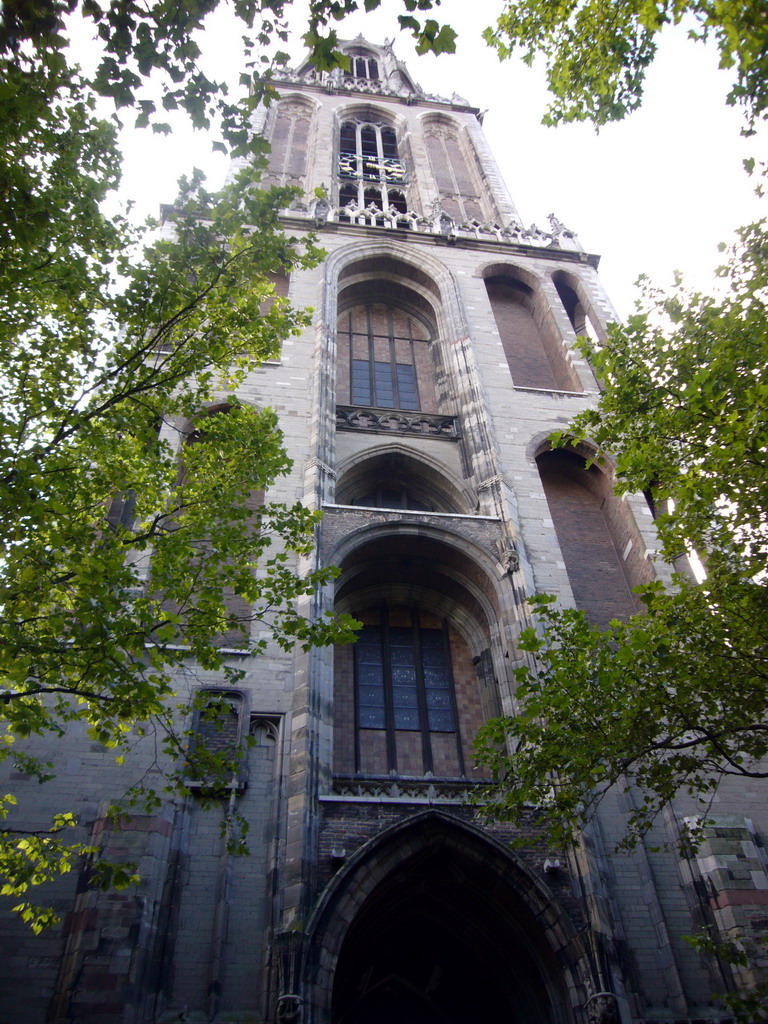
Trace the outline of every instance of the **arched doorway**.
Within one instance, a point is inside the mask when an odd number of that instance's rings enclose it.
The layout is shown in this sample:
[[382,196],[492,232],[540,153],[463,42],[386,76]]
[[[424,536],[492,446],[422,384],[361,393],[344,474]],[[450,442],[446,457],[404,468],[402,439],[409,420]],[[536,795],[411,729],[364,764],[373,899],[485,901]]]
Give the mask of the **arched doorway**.
[[[442,812],[428,811],[400,824],[363,848],[330,886],[316,921],[312,944],[326,962],[336,956],[327,993],[318,993],[316,1020],[340,1024],[452,1024],[496,1020],[512,1024],[563,1024],[571,1019],[567,971],[561,965],[579,957],[571,927],[549,892],[499,843],[483,835],[479,830]],[[323,1012],[323,1000],[330,1002],[330,1013]]]

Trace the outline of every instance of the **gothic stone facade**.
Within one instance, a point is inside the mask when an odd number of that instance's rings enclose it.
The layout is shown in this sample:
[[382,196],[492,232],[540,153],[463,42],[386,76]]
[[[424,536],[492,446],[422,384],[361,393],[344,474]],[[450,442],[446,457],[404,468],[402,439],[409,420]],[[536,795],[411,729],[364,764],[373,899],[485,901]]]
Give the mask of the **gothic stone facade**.
[[[296,185],[302,196],[283,216],[291,232],[317,230],[329,256],[322,267],[276,282],[295,304],[315,309],[314,324],[243,385],[242,400],[276,408],[294,466],[268,497],[324,509],[316,557],[342,573],[304,612],[349,611],[365,623],[356,647],[231,658],[246,674],[232,704],[232,729],[254,736],[245,777],[230,799],[250,824],[251,857],[228,857],[219,830],[220,815],[191,796],[114,826],[102,814],[140,763],[118,770],[100,747],[72,737],[56,751],[58,777],[35,795],[40,814],[73,806],[101,849],[140,865],[139,890],[99,894],[75,871],[51,892],[63,925],[35,938],[9,916],[3,920],[0,1022],[108,1024],[172,1021],[301,1021],[305,1024],[445,1024],[490,1019],[532,1024],[718,1019],[710,994],[733,983],[728,968],[693,954],[680,937],[705,922],[757,938],[768,926],[766,859],[759,838],[768,821],[756,794],[735,787],[713,803],[715,823],[696,859],[682,862],[672,851],[686,807],[671,807],[647,842],[630,853],[613,854],[633,794],[612,794],[575,852],[548,849],[535,812],[518,828],[487,825],[466,799],[480,780],[472,762],[472,736],[488,716],[511,711],[517,635],[526,624],[525,595],[550,591],[602,622],[635,609],[631,586],[654,577],[652,516],[642,499],[617,500],[603,471],[585,468],[583,453],[548,450],[547,436],[596,399],[597,382],[576,348],[577,333],[602,337],[613,314],[596,275],[597,260],[552,216],[549,231],[523,227],[482,135],[480,114],[458,95],[448,100],[423,93],[390,49],[355,40],[349,72],[319,73],[308,64],[283,76],[280,102],[261,112],[254,126],[273,142],[267,182]],[[181,694],[222,683],[192,664],[178,681]]]

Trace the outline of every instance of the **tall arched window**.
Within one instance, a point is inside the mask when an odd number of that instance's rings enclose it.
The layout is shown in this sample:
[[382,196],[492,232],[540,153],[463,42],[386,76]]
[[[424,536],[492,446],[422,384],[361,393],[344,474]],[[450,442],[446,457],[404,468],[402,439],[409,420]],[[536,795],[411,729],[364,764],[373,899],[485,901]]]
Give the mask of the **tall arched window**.
[[353,119],[341,124],[338,173],[339,179],[339,206],[345,206],[354,201],[360,209],[372,206],[384,212],[391,210],[403,212],[407,209],[404,188],[407,182],[406,169],[399,157],[396,132],[392,127],[375,120]]
[[511,275],[505,274],[486,278],[486,288],[514,384],[519,387],[543,389],[576,390],[577,383],[568,362],[562,339],[541,326],[543,319],[534,289]]
[[439,193],[442,206],[446,213],[459,223],[476,221],[482,223],[487,219],[482,206],[480,187],[477,176],[471,165],[471,159],[462,142],[457,126],[438,120],[432,120],[425,127],[425,139],[431,167]]
[[488,714],[499,710],[490,692],[498,689],[489,654],[489,609],[486,592],[490,585],[473,559],[431,538],[398,533],[396,529],[358,547],[342,564],[336,598],[338,611],[348,611],[364,624],[355,644],[338,648],[334,655],[334,772],[339,775],[399,776],[461,778],[472,763],[472,740]]
[[339,316],[337,328],[338,349],[337,394],[339,403],[356,406],[437,412],[431,356],[429,349],[430,334],[424,323],[400,309],[388,304],[371,302],[354,306]]

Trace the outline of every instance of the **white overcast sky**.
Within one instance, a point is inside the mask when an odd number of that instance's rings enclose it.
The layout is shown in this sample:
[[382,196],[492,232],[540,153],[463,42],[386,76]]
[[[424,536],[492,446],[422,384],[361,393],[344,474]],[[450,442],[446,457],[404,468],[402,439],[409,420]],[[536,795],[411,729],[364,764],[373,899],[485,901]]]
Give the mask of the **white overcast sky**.
[[[364,34],[372,43],[395,37],[395,51],[424,90],[448,97],[455,91],[486,112],[484,123],[486,135],[524,223],[546,228],[550,211],[577,233],[586,250],[601,255],[600,277],[621,316],[632,312],[635,279],[644,271],[659,285],[668,285],[676,268],[697,288],[709,288],[719,261],[718,242],[730,240],[734,228],[763,214],[741,162],[746,157],[766,158],[766,134],[747,140],[741,138],[742,113],[725,105],[730,75],[717,69],[717,51],[688,40],[684,28],[665,32],[658,57],[649,72],[644,106],[622,123],[596,131],[585,124],[546,129],[539,123],[547,102],[542,69],[526,69],[518,59],[501,64],[479,35],[500,8],[502,0],[444,0],[437,15],[459,31],[457,55],[416,57],[408,34],[397,34],[396,15],[404,10],[400,2],[384,0],[382,11],[353,16],[336,26],[341,39]],[[177,177],[195,165],[207,169],[211,186],[220,184],[227,170],[224,158],[210,155],[210,140],[181,126],[168,140],[140,132],[124,133],[126,163],[122,192],[147,213],[156,213],[160,203],[173,201]],[[213,75],[236,82],[240,66],[240,29],[221,9],[211,18],[203,39],[206,66]],[[293,4],[292,24],[298,27],[288,48],[294,66],[305,53],[299,38],[306,22],[305,3]]]

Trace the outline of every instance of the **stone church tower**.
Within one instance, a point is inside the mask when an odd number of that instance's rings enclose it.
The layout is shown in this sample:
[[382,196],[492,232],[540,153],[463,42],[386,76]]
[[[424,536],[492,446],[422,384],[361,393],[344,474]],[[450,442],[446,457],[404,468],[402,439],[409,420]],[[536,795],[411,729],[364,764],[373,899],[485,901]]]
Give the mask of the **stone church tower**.
[[[729,968],[694,954],[680,938],[705,923],[757,932],[766,926],[766,860],[747,795],[732,794],[696,859],[681,861],[673,850],[683,812],[673,807],[644,846],[613,856],[633,794],[612,795],[576,851],[546,847],[534,808],[525,827],[488,825],[467,799],[483,780],[473,767],[472,737],[487,718],[513,710],[513,670],[520,662],[515,639],[527,624],[526,595],[549,591],[603,623],[636,610],[631,587],[654,578],[652,515],[642,499],[618,500],[607,476],[576,451],[550,451],[547,436],[596,399],[597,381],[575,347],[579,333],[602,337],[613,314],[596,276],[597,261],[553,215],[548,230],[524,228],[482,134],[480,113],[462,98],[425,94],[391,50],[359,39],[343,45],[351,70],[320,73],[307,63],[280,78],[280,101],[258,115],[272,146],[267,183],[296,185],[302,196],[283,217],[292,234],[315,230],[329,256],[322,267],[277,280],[277,292],[315,311],[313,326],[247,380],[241,399],[276,410],[294,466],[268,497],[323,509],[316,559],[339,567],[339,578],[303,612],[345,611],[364,622],[357,644],[343,649],[230,657],[246,676],[231,701],[233,736],[255,738],[229,802],[250,824],[251,857],[230,857],[219,830],[220,812],[203,807],[195,793],[117,828],[99,815],[126,783],[105,754],[83,741],[41,802],[79,793],[81,817],[110,856],[139,862],[140,890],[96,894],[71,875],[54,894],[64,925],[36,939],[4,920],[0,1022],[118,1024],[225,1021],[318,1024],[599,1024],[720,1019],[710,994],[732,984]],[[179,689],[221,688],[222,680],[191,666]]]

